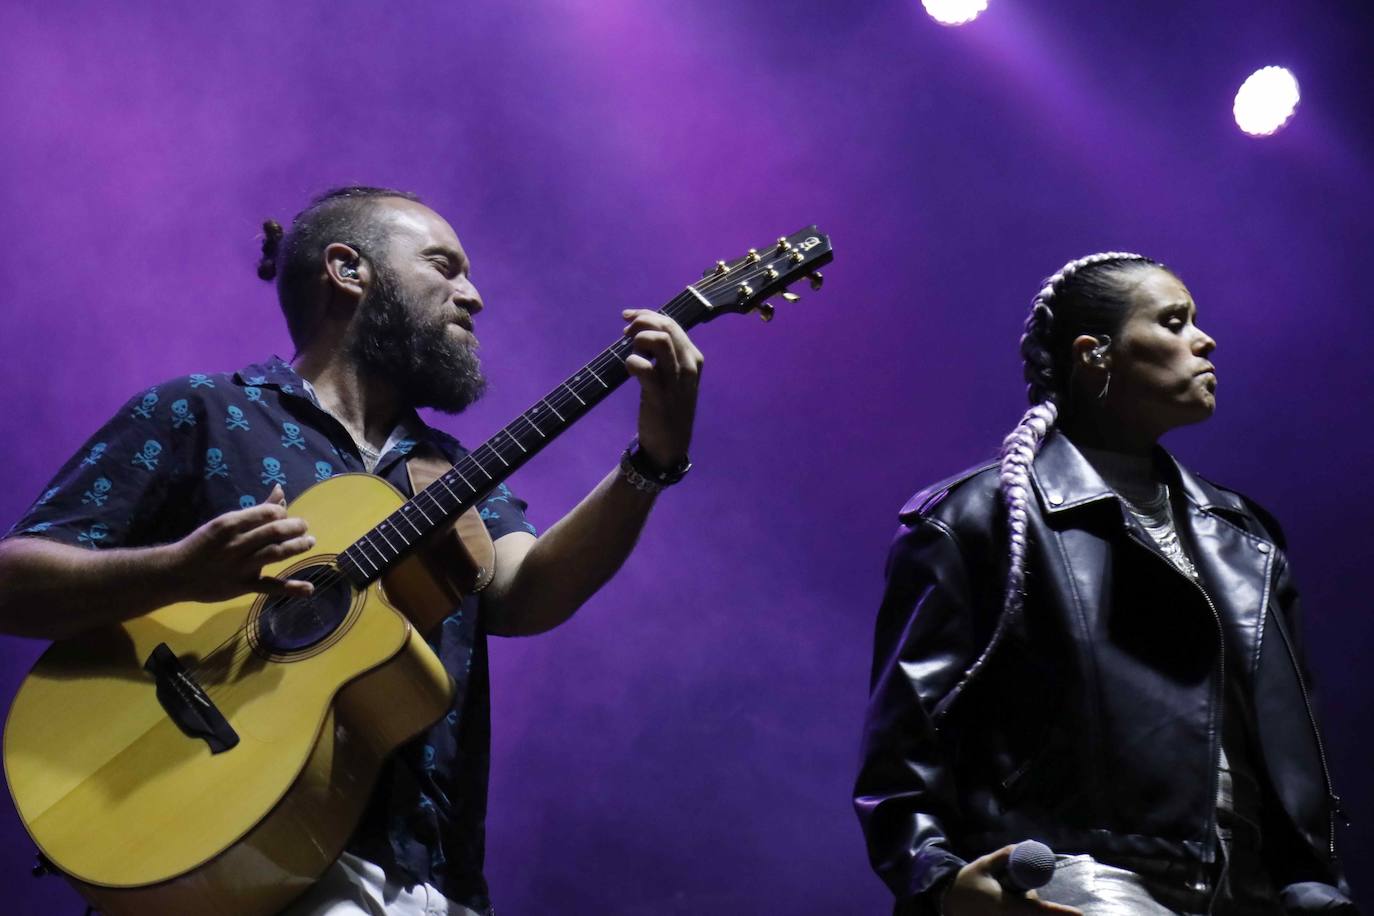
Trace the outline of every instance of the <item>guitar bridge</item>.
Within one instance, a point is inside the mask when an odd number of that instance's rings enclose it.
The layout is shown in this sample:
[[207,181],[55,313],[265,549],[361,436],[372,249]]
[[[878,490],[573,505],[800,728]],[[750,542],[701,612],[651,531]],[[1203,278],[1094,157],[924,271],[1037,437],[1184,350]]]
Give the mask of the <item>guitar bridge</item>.
[[159,643],[145,662],[144,669],[154,677],[158,701],[168,715],[188,737],[205,740],[212,753],[217,754],[229,750],[239,743],[239,736],[196,680],[166,643]]

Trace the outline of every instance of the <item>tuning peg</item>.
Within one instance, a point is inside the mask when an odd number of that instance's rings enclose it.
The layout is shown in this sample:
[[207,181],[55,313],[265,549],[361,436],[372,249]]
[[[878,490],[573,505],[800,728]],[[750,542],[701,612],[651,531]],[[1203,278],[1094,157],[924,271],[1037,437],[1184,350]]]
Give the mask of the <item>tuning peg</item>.
[[775,316],[775,308],[771,303],[765,302],[759,305],[757,310],[762,321],[766,322],[771,322]]
[[719,276],[728,272],[726,262],[722,260],[718,260],[714,266],[703,273],[703,277],[712,275]]
[[805,256],[799,251],[795,251],[789,256],[789,260],[793,263],[801,263],[805,260]]
[[794,303],[800,300],[801,297],[789,291],[785,290],[780,294],[783,299],[790,304]]
[[823,275],[819,271],[815,271],[807,275],[808,279],[813,290],[820,290],[822,287],[824,279]]
[[737,292],[740,300],[742,301],[754,295],[754,289],[747,283],[740,283],[737,289]]
[[760,255],[756,249],[750,248],[748,251],[747,263],[757,263],[760,259]]
[[779,237],[777,244],[777,251],[782,252],[788,251],[792,247],[786,237]]

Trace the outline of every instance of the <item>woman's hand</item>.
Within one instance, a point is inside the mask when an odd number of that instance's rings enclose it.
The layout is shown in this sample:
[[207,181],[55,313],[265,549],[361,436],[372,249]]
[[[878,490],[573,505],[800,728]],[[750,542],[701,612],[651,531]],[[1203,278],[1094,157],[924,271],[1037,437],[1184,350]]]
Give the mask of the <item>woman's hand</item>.
[[1059,904],[1039,900],[1034,890],[1021,894],[1004,889],[996,876],[1004,871],[1014,846],[1009,845],[973,861],[962,868],[944,894],[941,905],[942,916],[1004,916],[1009,913],[1018,916],[1030,916],[1050,913],[1083,915],[1080,910]]

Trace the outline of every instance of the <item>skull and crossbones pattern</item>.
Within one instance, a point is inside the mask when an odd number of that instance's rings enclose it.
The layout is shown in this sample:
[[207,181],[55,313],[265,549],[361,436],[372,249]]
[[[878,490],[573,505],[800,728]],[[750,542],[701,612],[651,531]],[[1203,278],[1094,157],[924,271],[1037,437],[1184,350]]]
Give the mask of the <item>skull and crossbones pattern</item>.
[[189,377],[191,388],[215,388],[214,381],[208,375],[201,373],[193,373]]
[[241,408],[235,405],[229,405],[227,408],[226,425],[229,430],[249,430],[250,426]]
[[282,427],[283,433],[281,440],[283,447],[292,448],[296,448],[303,451],[307,448],[305,440],[302,436],[300,427],[296,424],[291,422],[284,422]]
[[244,388],[244,393],[249,400],[258,403],[263,403],[262,398],[262,389],[257,386],[248,386]]
[[134,407],[131,416],[138,418],[151,419],[153,410],[158,402],[159,397],[155,390],[149,390],[142,398],[139,404]]
[[106,539],[109,533],[109,529],[107,525],[101,522],[94,522],[86,531],[82,532],[78,535],[79,542],[85,544],[89,547],[94,548],[98,546],[100,542]]
[[315,462],[315,480],[321,482],[328,479],[333,476],[333,467],[331,463],[322,460]]
[[108,478],[102,476],[97,478],[82,496],[82,504],[93,504],[97,506],[103,506],[108,499],[112,484]]
[[229,466],[223,461],[223,453],[221,449],[212,447],[206,450],[205,461],[205,479],[220,478],[229,478]]
[[196,418],[191,414],[189,404],[186,399],[179,399],[171,403],[172,419],[173,427],[179,429],[185,426],[192,426],[196,425]]
[[87,456],[82,461],[82,466],[94,466],[101,458],[107,450],[108,446],[106,442],[97,442],[92,445]]
[[281,462],[274,457],[269,456],[262,459],[263,472],[261,479],[264,485],[276,484],[285,486],[287,479],[282,470]]
[[151,472],[158,466],[158,457],[162,451],[162,445],[154,440],[149,440],[144,443],[142,450],[134,455],[131,463]]

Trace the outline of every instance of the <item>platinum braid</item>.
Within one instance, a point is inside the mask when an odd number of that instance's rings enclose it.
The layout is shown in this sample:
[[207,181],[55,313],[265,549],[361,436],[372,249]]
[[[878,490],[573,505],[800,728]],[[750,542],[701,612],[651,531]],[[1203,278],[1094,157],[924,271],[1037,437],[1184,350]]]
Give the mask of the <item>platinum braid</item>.
[[1150,261],[1135,253],[1111,251],[1093,254],[1071,261],[1049,277],[1035,297],[1019,344],[1030,407],[1005,439],[1000,454],[999,487],[1007,513],[1008,569],[1002,610],[989,642],[963,677],[938,705],[934,717],[942,719],[956,698],[987,662],[1012,620],[1023,611],[1026,593],[1026,568],[1030,504],[1034,497],[1030,481],[1030,470],[1043,442],[1057,421],[1060,378],[1056,378],[1051,342],[1055,319],[1054,300],[1079,271],[1108,261]]
[[1000,488],[1007,512],[1008,550],[1008,570],[1002,615],[1003,621],[1020,612],[1024,601],[1026,557],[1028,548],[1027,534],[1030,502],[1034,497],[1031,491],[1030,470],[1042,443],[1057,419],[1058,409],[1054,399],[1047,399],[1031,407],[1003,441],[999,478]]
[[1055,378],[1051,340],[1054,318],[1054,301],[1065,285],[1082,270],[1106,262],[1148,260],[1135,253],[1110,251],[1090,255],[1071,261],[1047,279],[1033,301],[1020,344],[1031,407],[1003,441],[999,478],[1001,491],[1007,511],[1009,547],[1009,566],[1002,619],[1020,612],[1024,601],[1029,499],[1033,498],[1030,488],[1030,469],[1042,443],[1058,417],[1057,393],[1060,380]]

